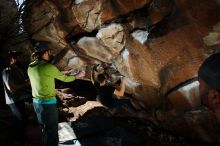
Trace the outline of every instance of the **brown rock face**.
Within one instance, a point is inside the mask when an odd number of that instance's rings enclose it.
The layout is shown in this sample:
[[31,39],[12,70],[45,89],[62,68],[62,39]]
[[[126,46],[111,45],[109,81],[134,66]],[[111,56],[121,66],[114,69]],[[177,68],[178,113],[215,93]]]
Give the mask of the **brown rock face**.
[[[66,0],[46,0],[35,3],[28,9],[30,13],[26,13],[25,21],[27,30],[33,37],[33,39],[51,41],[50,47],[53,51],[55,58],[54,62],[59,68],[64,69],[68,67],[80,68],[86,71],[86,79],[89,79],[92,64],[107,64],[109,68],[113,67],[117,72],[109,73],[113,81],[119,73],[127,77],[126,87],[126,91],[134,100],[138,101],[140,106],[154,112],[155,118],[160,122],[161,126],[168,127],[182,134],[189,135],[210,142],[217,142],[220,133],[202,126],[207,122],[204,118],[213,119],[208,121],[211,125],[216,126],[216,121],[212,115],[202,108],[195,110],[196,106],[200,106],[200,99],[198,93],[198,83],[192,79],[197,76],[197,70],[202,61],[210,54],[219,50],[219,34],[220,8],[219,1],[215,0],[132,0],[127,1],[113,0],[77,0],[73,2]],[[196,125],[191,132],[183,130],[194,126],[192,125]],[[185,124],[183,128],[180,124]],[[211,135],[217,135],[212,137]]]
[[80,27],[89,32],[95,29],[101,24],[99,16],[100,14],[102,4],[102,0],[95,0],[91,1],[87,1],[77,5],[74,5],[72,9],[73,12],[77,22],[80,26]]
[[214,26],[213,27],[213,31],[208,34],[208,35],[203,38],[204,42],[207,46],[212,46],[219,45],[220,43],[220,23],[219,22]]
[[26,28],[28,29],[29,33],[33,35],[32,38],[38,40],[44,40],[50,42],[51,42],[51,48],[60,49],[67,47],[67,44],[65,40],[64,40],[67,33],[63,28],[63,25],[60,25],[58,18],[59,14],[59,11],[55,4],[50,1],[45,1],[41,3],[39,2],[33,5],[30,10],[28,9],[31,13],[26,15]]
[[[149,48],[153,48],[153,53],[158,55],[156,56],[160,60],[161,74],[161,80],[167,85],[163,85],[162,89],[166,91],[171,88],[178,84],[191,78],[196,75],[197,71],[199,65],[203,59],[211,50],[205,46],[202,39],[210,30],[214,24],[218,22],[218,17],[209,17],[213,13],[216,6],[209,4],[204,1],[204,5],[202,4],[197,5],[197,1],[193,1],[189,4],[184,1],[180,1],[176,4],[179,11],[182,11],[178,14],[183,16],[172,17],[172,23],[179,23],[183,20],[182,25],[176,28],[171,28],[171,22],[168,22],[167,27],[163,29],[169,32],[161,37],[154,38],[149,44]],[[209,18],[210,22],[204,21]],[[200,8],[204,11],[199,11]],[[168,80],[170,81],[163,81]]]
[[2,53],[1,53],[0,57],[4,59],[3,53],[4,54],[7,50],[9,48],[14,49],[13,44],[17,41],[14,39],[18,39],[14,36],[17,36],[19,31],[18,26],[19,26],[17,14],[17,6],[15,1],[13,0],[2,0],[0,4],[0,9],[1,7],[0,14],[0,41],[1,49]]
[[81,50],[83,53],[85,55],[95,58],[104,62],[110,62],[111,58],[113,58],[113,57],[109,49],[105,46],[104,45],[98,38],[92,37],[85,37],[81,39],[80,39],[77,44],[81,49]]
[[105,0],[102,14],[101,15],[101,20],[104,22],[108,20],[110,20],[118,17],[118,16],[126,14],[134,10],[139,9],[148,4],[152,1],[150,0],[132,0],[134,1],[127,0],[123,1],[117,0],[110,0],[112,1]]
[[142,0],[128,1],[112,0],[111,1],[107,0],[88,0],[73,6],[72,8],[74,15],[76,18],[76,20],[80,26],[82,28],[86,31],[90,31],[89,32],[95,29],[100,26],[107,21],[109,21],[113,19],[117,19],[118,16],[126,14],[134,10],[141,8],[147,4],[151,3],[150,2],[150,0]]

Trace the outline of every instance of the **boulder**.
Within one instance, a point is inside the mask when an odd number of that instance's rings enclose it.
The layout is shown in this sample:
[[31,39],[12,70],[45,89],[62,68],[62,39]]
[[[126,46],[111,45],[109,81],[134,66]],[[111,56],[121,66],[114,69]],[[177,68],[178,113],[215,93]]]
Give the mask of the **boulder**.
[[96,29],[104,23],[113,19],[116,19],[118,16],[127,14],[128,13],[135,10],[143,7],[149,3],[150,3],[150,0],[142,0],[130,1],[126,2],[126,1],[121,2],[120,0],[115,0],[111,1],[105,0],[90,0],[86,1],[81,1],[76,3],[76,5],[74,5],[72,9],[78,23],[84,30],[90,32]]
[[217,23],[217,24],[213,26],[213,31],[208,34],[208,35],[203,38],[203,40],[206,45],[212,47],[210,46],[215,46],[220,44],[220,22]]
[[77,44],[80,49],[80,50],[84,55],[92,57],[104,62],[111,62],[111,60],[113,57],[113,55],[110,49],[104,45],[102,41],[95,37],[84,37],[78,41]]
[[149,32],[147,31],[139,30],[134,31],[132,34],[131,34],[133,38],[140,42],[142,44],[144,44],[148,39]]
[[114,23],[106,27],[100,29],[97,34],[96,37],[102,41],[106,47],[108,47],[111,51],[111,52],[114,56],[118,56],[120,52],[124,47],[126,42],[125,38],[124,29],[123,31],[123,26],[119,24],[114,24]]
[[59,12],[59,11],[55,4],[50,1],[46,1],[34,3],[32,7],[30,9],[29,7],[25,10],[30,10],[31,13],[25,13],[26,20],[23,20],[27,23],[25,25],[28,32],[32,34],[32,39],[51,42],[49,47],[56,52],[56,49],[60,50],[66,47],[67,47],[67,43],[64,38],[67,34],[67,33],[64,29],[62,24],[61,26],[58,18]]
[[[201,140],[211,142],[216,142],[219,136],[219,132],[202,126],[210,122],[208,126],[212,125],[215,121],[210,111],[200,110],[195,112],[195,110],[200,104],[200,99],[198,95],[198,83],[190,83],[188,82],[196,77],[198,69],[203,60],[211,54],[219,51],[219,19],[220,21],[219,1],[215,0],[208,1],[206,0],[133,0],[126,1],[114,0],[78,0],[71,3],[66,0],[58,1],[55,0],[51,1],[40,1],[33,4],[26,15],[26,29],[32,36],[32,38],[39,40],[46,40],[51,42],[50,47],[55,57],[54,62],[61,70],[69,67],[78,68],[85,70],[87,75],[85,79],[88,80],[91,72],[91,67],[95,64],[106,64],[110,67],[113,66],[116,71],[112,74],[117,79],[122,75],[127,76],[126,87],[126,91],[128,98],[132,98],[139,102],[142,110],[150,112],[158,122],[160,126],[171,129],[186,136],[195,137]],[[80,115],[93,108],[103,108],[102,106],[92,102],[87,102],[80,106],[85,106],[85,111],[74,113],[76,120]],[[69,107],[69,111],[74,111],[78,107]],[[58,6],[63,2],[63,6]],[[189,131],[193,128],[193,132]],[[205,118],[209,119],[207,122]]]
[[72,13],[73,12],[77,22],[80,26],[80,27],[86,31],[90,32],[97,28],[97,27],[101,25],[100,14],[102,8],[102,4],[103,0],[91,0],[76,4],[78,5],[73,5],[72,9]]

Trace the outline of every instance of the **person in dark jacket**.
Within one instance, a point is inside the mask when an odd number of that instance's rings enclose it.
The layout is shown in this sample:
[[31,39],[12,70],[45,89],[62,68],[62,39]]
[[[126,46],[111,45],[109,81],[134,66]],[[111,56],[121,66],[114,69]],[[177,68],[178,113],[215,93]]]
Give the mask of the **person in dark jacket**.
[[216,53],[208,57],[202,64],[199,69],[198,74],[199,81],[200,85],[199,85],[201,100],[202,104],[206,106],[214,112],[218,121],[220,122],[220,53]]
[[20,145],[24,145],[26,142],[25,129],[27,122],[27,116],[25,108],[26,96],[27,89],[30,85],[29,81],[26,77],[22,67],[23,60],[23,56],[22,52],[15,51],[11,51],[8,55],[9,61],[10,62],[9,66],[4,69],[2,73],[3,85],[4,87],[6,104],[9,106],[15,118],[15,123],[19,126],[15,127],[19,129],[20,133],[16,136]]
[[[107,83],[107,78],[105,74],[103,73],[98,74],[98,72],[93,67],[91,75],[91,80],[94,85],[95,88],[99,96],[98,95],[98,100],[105,106],[109,108],[112,108],[122,106],[126,106],[130,109],[134,111],[138,111],[137,110],[130,101],[129,99],[121,99],[122,96],[123,98],[125,91],[125,85],[126,79],[125,77],[121,77],[120,81],[120,85],[119,88],[116,88],[112,86]],[[96,76],[96,80],[95,78]]]

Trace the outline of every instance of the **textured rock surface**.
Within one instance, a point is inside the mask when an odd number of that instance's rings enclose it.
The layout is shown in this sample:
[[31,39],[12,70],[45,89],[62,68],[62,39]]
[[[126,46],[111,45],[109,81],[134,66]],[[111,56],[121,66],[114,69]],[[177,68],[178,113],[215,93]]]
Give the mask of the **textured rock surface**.
[[26,21],[25,26],[29,33],[33,35],[32,38],[38,40],[44,40],[50,42],[51,42],[51,48],[57,49],[58,52],[60,48],[61,49],[62,49],[68,46],[65,40],[65,35],[66,37],[67,33],[63,27],[64,26],[59,23],[59,11],[55,4],[53,2],[49,1],[46,0],[46,1],[34,3],[33,5],[35,5],[32,7],[27,9],[28,13],[25,18],[29,21]]
[[104,45],[98,38],[94,37],[83,37],[83,38],[79,40],[77,44],[81,49],[80,51],[82,51],[84,55],[89,56],[95,58],[104,62],[110,62],[113,57],[113,56],[108,48],[105,46]]
[[100,29],[96,36],[98,38],[104,43],[104,45],[110,49],[110,52],[112,52],[114,57],[119,55],[120,51],[124,48],[126,42],[125,38],[124,29],[123,31],[123,26],[119,24],[112,24],[108,26]]
[[[213,127],[217,126],[214,116],[210,113],[208,113],[202,108],[198,112],[192,111],[201,104],[198,94],[198,83],[185,87],[185,83],[196,76],[198,68],[202,61],[210,54],[219,50],[219,34],[220,8],[219,1],[213,0],[150,0],[133,0],[127,1],[113,0],[109,1],[105,0],[80,0],[72,2],[67,0],[47,0],[35,3],[27,10],[32,13],[26,13],[25,22],[27,30],[33,37],[33,39],[51,41],[50,47],[55,55],[55,59],[54,63],[61,69],[72,67],[77,67],[85,70],[87,75],[86,79],[88,79],[90,74],[92,64],[105,63],[110,66],[114,66],[119,73],[125,75],[128,79],[126,83],[126,91],[131,97],[138,101],[140,106],[154,113],[155,117],[159,122],[160,126],[168,127],[185,135],[211,142],[218,142],[220,132],[201,126],[207,123],[206,119],[214,119],[208,121]],[[190,132],[185,129],[193,130]]]
[[0,38],[1,50],[2,52],[0,56],[2,60],[3,59],[4,59],[3,53],[4,54],[7,50],[9,46],[12,50],[12,45],[15,41],[14,39],[13,41],[13,36],[19,35],[18,34],[18,29],[16,29],[18,26],[18,20],[16,16],[17,14],[17,6],[15,2],[16,1],[10,0],[2,0],[0,4],[1,11],[0,12]]
[[208,35],[203,38],[204,42],[207,46],[212,46],[219,45],[220,43],[220,22],[217,23],[217,24],[213,26],[213,31],[208,34]]

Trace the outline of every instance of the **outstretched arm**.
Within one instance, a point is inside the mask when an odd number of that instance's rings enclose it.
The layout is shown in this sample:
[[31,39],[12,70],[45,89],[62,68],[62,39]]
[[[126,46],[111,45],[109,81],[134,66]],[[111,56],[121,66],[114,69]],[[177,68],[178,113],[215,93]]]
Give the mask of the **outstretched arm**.
[[91,80],[94,85],[95,79],[95,74],[96,72],[94,70],[94,65],[91,70]]
[[76,78],[79,79],[83,78],[85,75],[85,71],[82,70],[77,73],[75,75]]
[[121,83],[119,89],[115,89],[114,94],[118,96],[123,96],[125,91],[125,84],[126,78],[122,78],[121,81]]

